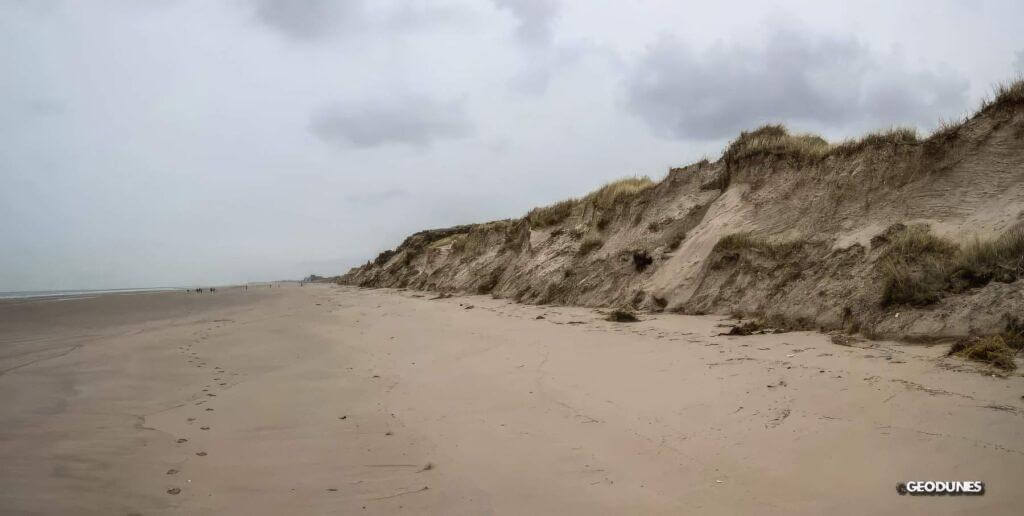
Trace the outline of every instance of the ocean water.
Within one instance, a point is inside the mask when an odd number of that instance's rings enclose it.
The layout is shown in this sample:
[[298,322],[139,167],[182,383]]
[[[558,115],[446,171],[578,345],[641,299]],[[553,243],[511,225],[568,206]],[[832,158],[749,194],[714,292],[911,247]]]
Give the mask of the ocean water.
[[181,288],[132,288],[128,289],[113,289],[91,290],[63,290],[41,291],[20,291],[0,292],[0,299],[48,298],[65,298],[115,293],[137,293],[185,290]]

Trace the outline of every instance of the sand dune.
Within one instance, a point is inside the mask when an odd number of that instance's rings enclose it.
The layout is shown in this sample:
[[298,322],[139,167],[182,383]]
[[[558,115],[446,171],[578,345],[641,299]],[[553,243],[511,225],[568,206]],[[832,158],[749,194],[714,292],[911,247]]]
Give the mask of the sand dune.
[[715,161],[706,160],[670,170],[661,181],[625,177],[577,198],[534,209],[518,218],[420,231],[338,278],[341,283],[366,287],[389,287],[493,295],[528,303],[635,309],[693,314],[742,314],[794,329],[839,330],[882,339],[925,339],[994,336],[1019,326],[1024,298],[1024,156],[1024,81],[1016,81],[968,119],[920,139],[912,129],[872,132],[856,140],[830,143],[813,135],[791,133],[782,126],[768,125],[738,135]]
[[[1017,479],[1024,470],[1024,378],[982,376],[973,365],[944,357],[945,348],[853,341],[837,346],[824,335],[808,332],[740,337],[720,336],[722,317],[657,314],[630,325],[607,322],[591,309],[519,305],[479,295],[434,300],[419,292],[309,285],[200,295],[177,293],[106,295],[57,303],[30,301],[0,303],[0,407],[1,512],[7,514],[681,514],[1018,513]],[[897,481],[912,480],[985,480],[988,492],[982,497],[910,497],[896,494]]]

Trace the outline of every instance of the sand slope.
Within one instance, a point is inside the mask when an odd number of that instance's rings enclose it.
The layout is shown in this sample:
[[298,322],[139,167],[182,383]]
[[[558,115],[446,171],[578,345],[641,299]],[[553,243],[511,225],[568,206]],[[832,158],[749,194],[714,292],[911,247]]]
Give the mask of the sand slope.
[[[204,297],[162,293],[69,301],[0,304],[2,338],[0,512],[37,514],[625,514],[808,514],[1019,513],[1017,479],[1024,470],[1024,379],[983,376],[961,361],[944,359],[940,347],[893,347],[883,341],[840,346],[813,332],[724,338],[717,317],[659,315],[628,325],[605,322],[590,309],[517,305],[481,296],[432,300],[418,293],[328,286],[309,286],[245,291],[228,290]],[[984,497],[926,498],[896,495],[896,482],[910,479],[985,480],[989,491]]]

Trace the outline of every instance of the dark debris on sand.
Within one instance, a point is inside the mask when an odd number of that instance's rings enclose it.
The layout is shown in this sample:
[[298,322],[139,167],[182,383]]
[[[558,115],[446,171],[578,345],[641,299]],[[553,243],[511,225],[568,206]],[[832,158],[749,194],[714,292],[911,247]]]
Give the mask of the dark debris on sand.
[[607,315],[606,320],[613,322],[638,322],[639,318],[632,312],[627,310],[620,309],[616,309],[611,312]]
[[769,327],[755,321],[749,321],[747,322],[731,326],[728,332],[718,334],[718,336],[742,336],[764,334],[769,334],[784,333],[784,331],[776,328]]

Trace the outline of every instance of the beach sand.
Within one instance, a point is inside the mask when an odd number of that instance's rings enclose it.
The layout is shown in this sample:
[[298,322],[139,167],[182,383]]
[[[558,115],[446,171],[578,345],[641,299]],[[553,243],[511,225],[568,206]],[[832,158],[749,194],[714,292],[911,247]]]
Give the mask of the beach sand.
[[[214,294],[159,293],[115,294],[64,300],[25,300],[0,302],[0,514],[890,514],[1021,513],[1019,480],[1024,471],[1024,378],[981,375],[973,365],[942,357],[948,347],[853,341],[841,346],[814,332],[736,337],[719,336],[723,317],[656,314],[631,324],[605,322],[594,309],[521,305],[477,295],[431,300],[433,294],[320,285],[220,289]],[[899,496],[895,485],[906,480],[985,480],[985,496]]]

